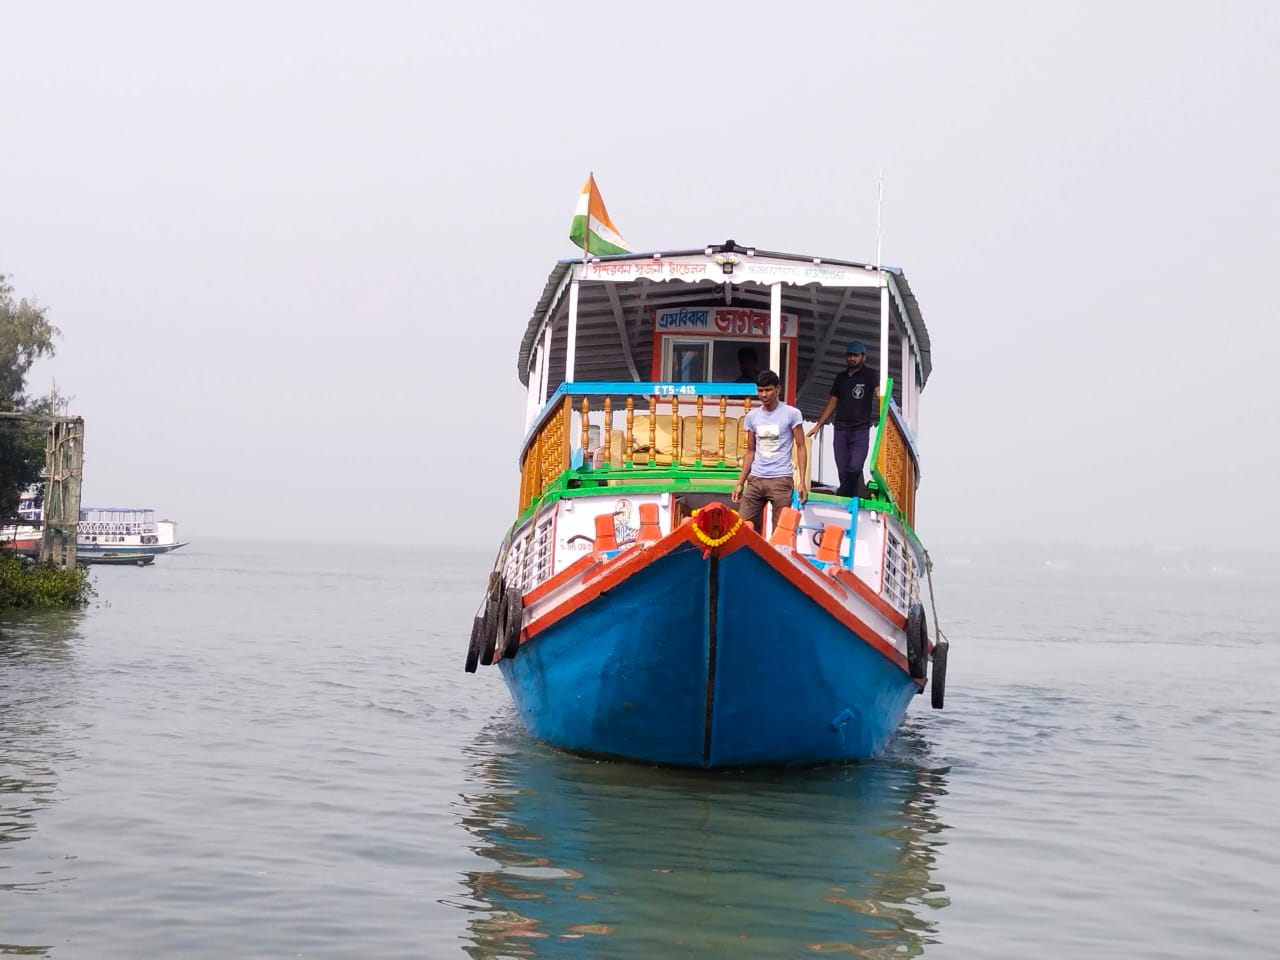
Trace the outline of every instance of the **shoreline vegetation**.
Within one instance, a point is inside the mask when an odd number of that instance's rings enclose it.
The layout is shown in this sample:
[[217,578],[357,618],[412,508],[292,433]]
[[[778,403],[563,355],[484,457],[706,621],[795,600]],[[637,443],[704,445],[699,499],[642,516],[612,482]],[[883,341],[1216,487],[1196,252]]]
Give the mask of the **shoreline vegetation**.
[[[0,420],[0,525],[16,525],[23,522],[17,514],[22,492],[42,480],[49,468],[47,440],[52,437],[53,424],[67,403],[55,388],[45,397],[29,397],[26,392],[28,374],[35,361],[55,355],[54,341],[61,332],[47,320],[47,309],[33,299],[17,297],[8,276],[0,271],[0,412],[4,415]],[[74,608],[85,606],[95,594],[87,569],[76,566],[64,570],[50,563],[41,564],[0,549],[0,610]]]
[[49,563],[39,564],[7,551],[0,551],[0,610],[17,609],[66,609],[86,606],[95,594],[88,570],[78,564],[64,570]]

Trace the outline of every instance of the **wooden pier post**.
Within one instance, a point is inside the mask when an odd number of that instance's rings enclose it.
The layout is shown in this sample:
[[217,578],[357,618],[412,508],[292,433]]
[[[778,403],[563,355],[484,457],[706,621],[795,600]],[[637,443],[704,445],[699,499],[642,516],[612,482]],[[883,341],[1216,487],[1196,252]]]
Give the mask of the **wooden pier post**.
[[45,488],[43,502],[42,536],[39,557],[40,562],[50,562],[66,570],[75,565],[83,470],[83,419],[78,417],[50,417],[46,446]]

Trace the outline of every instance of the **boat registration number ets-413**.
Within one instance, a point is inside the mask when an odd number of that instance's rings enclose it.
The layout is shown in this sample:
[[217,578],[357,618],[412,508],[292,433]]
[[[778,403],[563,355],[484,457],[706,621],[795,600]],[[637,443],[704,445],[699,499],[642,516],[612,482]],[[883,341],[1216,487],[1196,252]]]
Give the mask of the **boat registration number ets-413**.
[[662,396],[672,396],[674,395],[689,396],[697,394],[697,388],[692,384],[655,384],[654,391],[655,395]]

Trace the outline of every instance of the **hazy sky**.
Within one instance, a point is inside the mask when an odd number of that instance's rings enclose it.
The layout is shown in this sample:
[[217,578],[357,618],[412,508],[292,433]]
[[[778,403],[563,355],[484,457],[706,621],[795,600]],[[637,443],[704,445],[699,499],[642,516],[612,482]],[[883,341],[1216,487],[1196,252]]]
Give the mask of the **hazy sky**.
[[934,347],[934,373],[922,397],[920,529],[927,543],[1028,539],[1104,539],[1120,544],[1269,546],[1280,534],[1277,373],[1280,237],[1280,3],[925,4],[679,3],[23,3],[0,1],[0,265],[21,295],[37,297],[63,332],[57,356],[32,371],[33,392],[57,383],[86,421],[85,503],[153,505],[187,535],[492,544],[513,516],[525,395],[515,376],[518,344],[552,264],[572,252],[567,229],[583,179],[593,169],[615,223],[636,249],[692,247],[725,239],[833,257],[874,260],[876,175],[885,171],[885,262],[902,265],[920,300]]

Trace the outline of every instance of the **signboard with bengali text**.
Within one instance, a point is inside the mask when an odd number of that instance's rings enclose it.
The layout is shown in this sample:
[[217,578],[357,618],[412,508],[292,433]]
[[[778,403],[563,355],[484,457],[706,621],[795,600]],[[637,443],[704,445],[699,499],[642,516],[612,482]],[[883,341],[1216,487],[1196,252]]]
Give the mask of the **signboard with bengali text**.
[[[714,307],[697,306],[667,308],[654,311],[655,333],[662,334],[680,333],[707,336],[760,337],[765,338],[769,336],[770,313],[766,310],[727,306]],[[782,313],[782,338],[794,339],[798,334],[798,315],[791,313]]]

